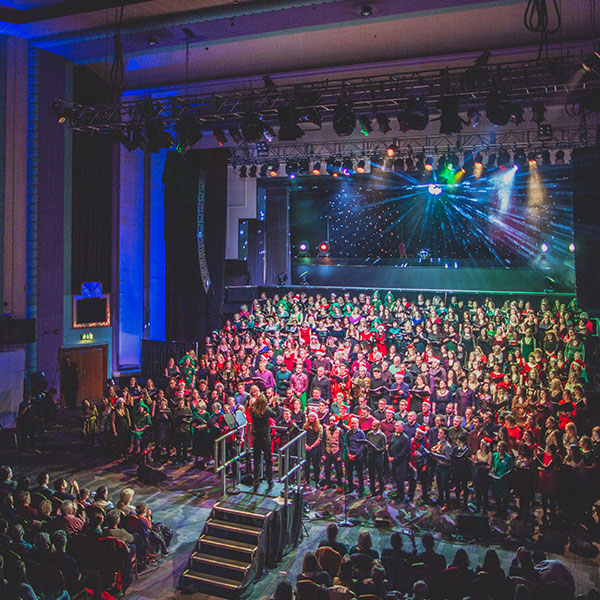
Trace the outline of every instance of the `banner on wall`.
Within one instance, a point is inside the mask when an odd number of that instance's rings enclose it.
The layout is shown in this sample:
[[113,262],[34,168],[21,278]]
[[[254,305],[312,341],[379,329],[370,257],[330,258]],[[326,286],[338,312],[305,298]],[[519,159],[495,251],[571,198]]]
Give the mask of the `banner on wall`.
[[19,406],[23,398],[23,386],[25,370],[25,351],[22,349],[8,352],[0,352],[0,373],[2,373],[2,377],[0,377],[0,426],[4,428],[14,428],[16,425],[16,420]]

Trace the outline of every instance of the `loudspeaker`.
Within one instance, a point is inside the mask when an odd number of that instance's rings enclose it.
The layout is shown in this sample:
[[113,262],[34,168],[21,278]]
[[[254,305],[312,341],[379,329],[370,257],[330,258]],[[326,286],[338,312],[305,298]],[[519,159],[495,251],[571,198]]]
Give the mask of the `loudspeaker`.
[[482,538],[489,535],[489,524],[488,517],[484,515],[472,515],[460,514],[457,518],[457,528],[459,533],[463,536],[469,538]]
[[571,159],[572,167],[573,191],[573,213],[575,256],[575,276],[578,306],[594,315],[600,314],[600,271],[597,267],[598,241],[600,237],[600,204],[597,196],[600,185],[600,148],[583,148],[573,150]]
[[156,485],[160,483],[168,478],[166,474],[160,470],[143,463],[140,463],[138,467],[137,474],[137,478],[142,482],[149,485]]
[[2,319],[0,322],[0,345],[11,345],[35,343],[36,339],[36,319]]

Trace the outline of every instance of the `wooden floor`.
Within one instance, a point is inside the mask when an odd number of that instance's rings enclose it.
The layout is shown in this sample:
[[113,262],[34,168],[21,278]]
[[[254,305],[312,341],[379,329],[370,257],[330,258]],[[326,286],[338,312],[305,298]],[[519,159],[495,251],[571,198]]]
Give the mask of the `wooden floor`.
[[[22,455],[5,446],[0,448],[4,461],[13,466],[16,477],[26,474],[33,478],[42,470],[49,470],[52,478],[61,475],[78,480],[80,486],[94,490],[101,484],[108,485],[110,498],[115,501],[123,487],[132,487],[136,494],[133,502],[144,500],[152,507],[154,519],[171,527],[174,536],[168,557],[156,567],[145,571],[129,588],[124,598],[144,600],[168,600],[185,596],[175,588],[209,513],[220,494],[220,479],[210,472],[197,470],[191,464],[183,466],[169,465],[164,469],[169,478],[158,487],[142,484],[136,477],[136,464],[106,463],[98,456],[98,449],[84,449],[77,432],[65,432],[50,438],[40,454],[29,453]],[[360,528],[371,530],[375,548],[380,549],[386,545],[393,531],[410,527],[416,534],[418,549],[420,535],[426,530],[435,530],[436,550],[441,552],[451,561],[457,548],[467,546],[472,567],[479,565],[488,547],[494,547],[499,553],[503,567],[507,568],[519,542],[511,538],[511,528],[500,521],[490,520],[495,537],[486,545],[460,539],[455,532],[455,513],[442,514],[430,507],[418,507],[408,510],[399,510],[391,503],[349,496],[348,515],[358,520],[356,527],[340,529],[340,539],[349,544],[355,544]],[[277,568],[256,583],[251,598],[259,600],[270,598],[278,582],[284,578],[294,581],[300,570],[304,553],[315,549],[324,535],[327,524],[343,515],[343,496],[334,491],[309,493],[304,495],[311,510],[305,520],[305,535],[296,551],[289,553]],[[578,593],[585,593],[592,587],[600,588],[600,559],[588,560],[568,554],[557,557],[569,566],[575,578]],[[374,528],[374,517],[388,519],[391,526],[384,529]],[[209,597],[199,593],[187,597],[204,600]]]

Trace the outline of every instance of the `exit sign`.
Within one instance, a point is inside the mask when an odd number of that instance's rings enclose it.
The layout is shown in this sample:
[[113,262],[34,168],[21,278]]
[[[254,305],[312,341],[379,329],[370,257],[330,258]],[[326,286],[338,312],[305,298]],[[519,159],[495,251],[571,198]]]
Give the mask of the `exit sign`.
[[87,332],[89,333],[83,333],[80,335],[80,339],[82,342],[85,341],[93,341],[94,339],[94,334],[91,332]]

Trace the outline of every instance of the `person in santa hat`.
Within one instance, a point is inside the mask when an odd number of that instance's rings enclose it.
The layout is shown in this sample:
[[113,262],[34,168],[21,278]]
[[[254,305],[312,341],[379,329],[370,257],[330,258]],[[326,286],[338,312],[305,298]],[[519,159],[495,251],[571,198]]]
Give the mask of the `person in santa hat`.
[[411,441],[409,456],[410,477],[409,480],[409,499],[412,504],[418,482],[421,486],[421,499],[424,504],[429,503],[429,488],[430,480],[428,467],[429,445],[427,438],[427,431],[422,425],[416,429],[415,434]]

